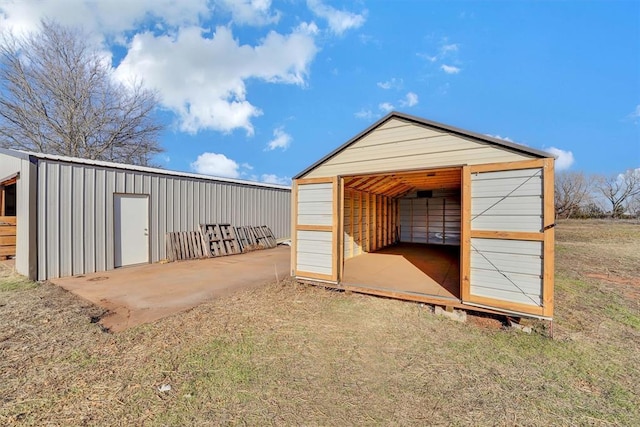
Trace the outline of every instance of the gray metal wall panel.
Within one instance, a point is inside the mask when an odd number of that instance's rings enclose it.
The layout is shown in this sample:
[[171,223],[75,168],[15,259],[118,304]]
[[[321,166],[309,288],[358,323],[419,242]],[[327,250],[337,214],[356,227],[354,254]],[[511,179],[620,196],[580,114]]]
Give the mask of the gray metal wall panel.
[[543,202],[542,197],[543,191],[542,168],[492,172],[485,172],[472,175],[471,192],[471,227],[475,230],[538,232],[542,229]]
[[417,198],[412,194],[408,197],[400,199],[399,207],[400,211],[401,237],[402,242],[460,245],[461,217],[460,195],[456,192],[435,190],[431,198]]
[[494,239],[471,238],[471,284],[470,293],[475,295],[519,303],[540,306],[542,301],[543,242]]
[[31,278],[36,278],[36,270],[37,248],[35,242],[35,227],[37,220],[35,209],[37,201],[34,189],[36,181],[36,170],[27,156],[21,157],[0,153],[0,180],[16,173],[20,174],[16,184],[16,254],[15,267],[17,272]]
[[278,238],[290,236],[290,190],[262,187],[254,187],[249,184],[219,182],[188,177],[180,177],[140,171],[132,171],[92,165],[82,165],[41,158],[38,163],[38,279],[45,279],[114,269],[114,236],[113,211],[114,193],[148,194],[150,201],[150,256],[153,263],[166,257],[165,232],[195,230],[203,223],[230,223],[234,225],[268,225]]

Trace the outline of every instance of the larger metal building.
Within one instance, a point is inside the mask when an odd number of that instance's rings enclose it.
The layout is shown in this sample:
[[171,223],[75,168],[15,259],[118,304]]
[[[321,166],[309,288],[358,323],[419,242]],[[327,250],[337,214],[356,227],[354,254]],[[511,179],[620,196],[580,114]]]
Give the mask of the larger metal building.
[[0,189],[3,219],[15,215],[15,265],[18,272],[31,278],[41,280],[107,270],[126,265],[160,261],[166,257],[165,232],[197,230],[201,223],[229,223],[235,225],[268,225],[277,237],[289,237],[290,228],[290,187],[206,176],[166,170],[75,158],[0,149]]
[[394,111],[295,177],[293,186],[292,273],[298,280],[321,282],[325,285],[359,292],[458,307],[551,318],[553,313],[554,261],[554,157],[548,153]]

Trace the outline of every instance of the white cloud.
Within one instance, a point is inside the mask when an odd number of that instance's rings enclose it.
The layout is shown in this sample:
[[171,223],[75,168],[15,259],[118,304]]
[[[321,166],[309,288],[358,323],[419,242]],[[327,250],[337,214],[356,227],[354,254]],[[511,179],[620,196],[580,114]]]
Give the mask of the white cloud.
[[175,27],[181,25],[192,25],[197,23],[201,18],[209,16],[210,11],[207,0],[185,0],[181,1],[169,0],[102,1],[70,0],[21,0],[13,2],[4,1],[0,3],[0,28],[8,28],[17,32],[34,31],[38,29],[40,21],[45,18],[56,21],[63,25],[82,26],[91,34],[105,34],[109,35],[132,29],[150,17],[157,19],[166,26]]
[[[0,0],[0,27],[23,31],[36,31],[42,18],[46,18],[57,21],[64,25],[81,26],[95,39],[90,41],[103,46],[106,40],[122,44],[129,50],[113,74],[123,83],[142,80],[148,87],[158,90],[164,108],[176,114],[179,130],[192,133],[207,129],[229,132],[240,128],[253,135],[252,119],[262,114],[261,109],[249,101],[245,81],[255,78],[264,82],[305,85],[309,67],[318,50],[314,40],[319,28],[313,23],[302,22],[287,35],[270,30],[260,41],[250,44],[242,44],[235,38],[230,27],[218,27],[213,32],[199,27],[215,10],[227,8],[235,22],[256,25],[276,21],[280,14],[271,9],[271,0],[215,0],[217,4],[210,0],[140,0],[118,1],[66,0],[28,0],[12,1]],[[106,58],[111,58],[110,52],[104,52]]]
[[446,44],[442,45],[440,50],[443,55],[448,53],[451,52],[457,52],[459,49],[459,44],[454,44],[456,43],[452,44]]
[[574,161],[574,157],[572,151],[567,151],[553,147],[549,147],[544,150],[552,154],[556,157],[555,164],[555,169],[558,171],[569,169],[573,165]]
[[438,60],[438,56],[434,56],[422,53],[417,53],[416,55],[421,58],[425,59],[432,63]]
[[391,89],[401,89],[403,84],[403,79],[397,79],[394,77],[387,81],[383,82],[378,82],[377,85],[379,87],[386,90]]
[[371,110],[365,109],[361,109],[361,110],[355,113],[355,117],[361,119],[370,120],[374,118],[374,114]]
[[281,15],[279,11],[271,12],[271,0],[218,0],[215,2],[225,9],[231,12],[234,22],[241,24],[260,26],[278,22]]
[[261,181],[265,183],[283,185],[291,185],[291,178],[289,177],[284,177],[278,176],[274,174],[263,174],[261,177]]
[[446,73],[449,74],[457,74],[462,70],[459,68],[454,66],[443,64],[442,64],[440,68]]
[[235,161],[226,157],[224,154],[205,152],[198,156],[197,160],[190,164],[191,168],[197,173],[221,177],[234,178],[239,178],[241,174],[240,165]]
[[634,111],[627,116],[636,123],[640,120],[640,104],[638,105],[637,105]]
[[410,107],[417,105],[419,101],[418,96],[418,95],[412,92],[408,92],[403,100],[400,101],[401,106]]
[[314,25],[301,25],[290,34],[284,35],[271,31],[256,46],[242,45],[234,37],[230,28],[219,26],[209,38],[201,28],[193,26],[181,29],[176,36],[165,35],[157,36],[149,32],[138,34],[131,41],[128,53],[116,70],[116,75],[123,81],[129,81],[138,76],[143,77],[146,85],[159,91],[163,105],[178,115],[180,130],[193,133],[206,129],[228,132],[238,128],[244,128],[249,136],[254,133],[251,119],[262,114],[261,110],[247,101],[245,81],[249,79],[259,79],[267,82],[304,85],[308,68],[317,51],[314,39],[309,33]]
[[282,148],[280,149],[285,150],[291,145],[292,138],[289,134],[285,132],[283,127],[279,127],[273,130],[273,134],[274,138],[267,144],[266,150],[270,151],[278,148]]
[[365,14],[358,14],[339,10],[324,4],[319,0],[307,0],[307,4],[310,10],[316,15],[327,20],[330,29],[334,34],[339,35],[350,29],[358,28],[364,24],[365,20]]
[[391,104],[387,102],[383,102],[378,105],[378,108],[382,111],[386,113],[391,112],[395,107]]
[[485,134],[487,136],[498,139],[503,140],[509,142],[514,142],[511,138],[507,137],[503,137],[499,135]]

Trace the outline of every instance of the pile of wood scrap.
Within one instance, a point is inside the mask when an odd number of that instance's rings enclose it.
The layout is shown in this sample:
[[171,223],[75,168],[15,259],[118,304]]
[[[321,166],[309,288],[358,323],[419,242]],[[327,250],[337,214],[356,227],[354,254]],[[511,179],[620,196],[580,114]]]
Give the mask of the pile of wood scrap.
[[181,232],[170,232],[166,234],[167,256],[169,261],[215,257],[237,254],[262,249],[273,248],[277,246],[276,238],[268,226],[247,226],[235,227],[230,224],[202,224],[199,231]]

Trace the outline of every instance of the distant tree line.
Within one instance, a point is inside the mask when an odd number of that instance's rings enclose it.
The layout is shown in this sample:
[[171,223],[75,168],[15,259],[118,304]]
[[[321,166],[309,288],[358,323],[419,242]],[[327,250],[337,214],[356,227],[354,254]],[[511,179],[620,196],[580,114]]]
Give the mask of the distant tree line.
[[555,183],[555,207],[556,217],[561,219],[574,218],[640,218],[640,169],[630,169],[623,173],[609,176],[597,175],[587,175],[582,172],[561,172],[556,174]]

